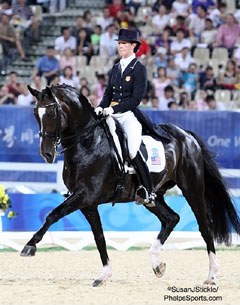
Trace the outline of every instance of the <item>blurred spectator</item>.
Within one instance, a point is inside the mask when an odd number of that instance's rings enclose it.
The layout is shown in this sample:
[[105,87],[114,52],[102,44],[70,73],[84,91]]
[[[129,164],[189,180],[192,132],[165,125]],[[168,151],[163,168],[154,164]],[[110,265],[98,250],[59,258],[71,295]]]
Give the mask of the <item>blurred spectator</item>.
[[175,97],[174,98],[175,93],[174,89],[171,85],[167,85],[164,89],[164,93],[162,97],[160,98],[159,99],[159,110],[169,110],[169,108],[168,106],[170,102],[176,102]]
[[92,29],[87,28],[84,23],[84,20],[82,16],[77,16],[75,19],[75,24],[71,29],[71,36],[73,36],[77,39],[78,38],[78,34],[81,29],[83,28],[87,31],[88,37],[89,35],[89,38],[92,33]]
[[181,80],[182,84],[182,88],[188,91],[191,95],[191,99],[195,98],[194,97],[194,95],[198,87],[198,81],[199,77],[198,76],[197,66],[195,63],[191,63],[193,64],[190,64],[188,70],[182,72]]
[[29,106],[35,103],[34,99],[32,95],[29,91],[26,85],[25,84],[21,84],[21,93],[18,97],[17,100],[16,105],[21,106]]
[[105,31],[108,25],[112,24],[113,22],[113,18],[110,14],[110,11],[108,6],[105,6],[102,11],[102,16],[97,17],[96,22],[96,24],[101,26],[103,32],[104,31]]
[[207,66],[205,70],[206,71],[200,72],[199,77],[199,88],[203,90],[210,90],[215,91],[217,88],[217,84],[216,77],[214,75],[213,68],[211,66]]
[[172,9],[171,12],[173,15],[174,16],[178,16],[187,17],[189,13],[190,6],[187,0],[175,0],[172,5]]
[[173,35],[176,35],[176,33],[178,29],[182,29],[184,32],[184,36],[187,37],[189,36],[189,32],[188,28],[186,24],[186,18],[184,16],[178,15],[176,18],[176,22],[172,27],[172,31]]
[[163,5],[167,8],[166,9],[170,11],[172,9],[172,5],[175,0],[156,0],[156,1],[152,6],[152,10],[154,13],[158,13],[159,9],[160,6]]
[[153,96],[151,100],[152,109],[159,110],[159,101],[157,96]]
[[172,57],[168,58],[168,63],[166,71],[167,71],[167,77],[170,78],[172,86],[179,87],[179,84],[181,73],[179,69],[178,67],[177,69],[174,59],[174,57],[170,56]]
[[156,53],[159,49],[157,48],[161,47],[165,49],[166,49],[167,54],[171,53],[170,52],[170,46],[172,41],[170,37],[171,35],[171,29],[169,27],[165,27],[161,34],[158,36],[154,43],[154,53]]
[[207,105],[205,100],[207,95],[207,91],[205,90],[197,90],[198,94],[195,95],[195,100],[197,105],[197,109],[200,110],[205,110],[207,109]]
[[118,43],[116,42],[117,37],[114,24],[110,24],[107,28],[105,32],[101,34],[100,39],[100,54],[98,55],[105,57],[111,57],[117,54]]
[[46,78],[48,86],[57,73],[58,75],[60,71],[60,66],[59,62],[55,57],[55,51],[54,47],[50,46],[48,48],[47,46],[46,54],[40,57],[37,62],[34,68],[33,73],[33,77],[36,75],[43,76]]
[[53,74],[51,78],[51,80],[49,84],[49,86],[55,86],[60,84],[60,76],[57,74]]
[[212,0],[193,0],[192,3],[192,7],[193,13],[197,14],[197,9],[199,5],[200,7],[200,5],[205,7],[208,12],[209,7],[210,8],[215,8],[216,2]]
[[225,16],[227,7],[226,3],[221,2],[219,3],[218,3],[217,7],[209,12],[209,16],[208,17],[212,20],[214,29],[215,28],[218,28],[220,25],[224,23]]
[[75,75],[73,74],[73,70],[71,66],[66,66],[63,70],[63,72],[61,76],[60,74],[59,80],[59,84],[66,84],[76,88],[77,89],[81,88],[80,87],[80,82],[79,78]]
[[90,36],[93,32],[93,28],[95,24],[94,23],[92,19],[92,14],[90,10],[85,10],[83,14],[83,26],[86,30],[87,34]]
[[0,88],[0,105],[4,105],[15,104],[15,98],[13,94],[9,92],[8,86],[4,85]]
[[136,16],[139,8],[140,8],[140,7],[145,5],[145,0],[129,0],[127,1],[126,2],[126,6],[133,14],[134,15]]
[[153,32],[156,36],[157,35],[161,34],[162,30],[168,25],[170,20],[170,16],[168,12],[167,11],[166,7],[164,5],[160,5],[158,12],[159,13],[154,16],[153,16],[152,20]]
[[228,61],[223,75],[220,75],[219,78],[218,84],[222,89],[226,89],[233,90],[235,85],[237,81],[237,71],[236,62],[232,59]]
[[157,77],[152,80],[152,82],[154,90],[154,95],[158,97],[159,101],[164,95],[164,88],[171,83],[171,82],[170,78],[167,77],[166,68],[160,67],[159,66],[157,73]]
[[124,5],[122,0],[113,0],[111,4],[108,5],[109,11],[110,16],[114,18],[116,18],[119,11],[122,11],[125,7],[125,5]]
[[63,54],[59,60],[60,68],[63,72],[63,69],[67,66],[71,66],[73,71],[73,74],[76,75],[76,58],[74,54],[74,53],[71,48],[67,47],[63,52]]
[[190,97],[188,92],[186,91],[182,91],[181,93],[180,91],[179,98],[179,109],[185,110],[186,108],[187,110],[187,106],[190,100]]
[[171,101],[167,103],[169,104],[167,105],[169,110],[178,110],[179,107],[176,101],[174,100]]
[[239,66],[240,66],[240,45],[239,43],[234,51],[233,55],[233,59],[236,61],[236,65]]
[[126,8],[122,10],[117,13],[117,17],[116,18],[118,21],[121,28],[129,28],[129,24],[130,26],[131,22],[135,22],[134,21],[135,16],[133,15],[129,9]]
[[100,39],[102,31],[102,29],[100,25],[95,25],[93,34],[91,34],[90,38],[93,51],[93,55],[99,55],[100,43]]
[[176,32],[176,39],[173,41],[172,42],[170,48],[170,53],[173,55],[177,55],[181,53],[183,48],[186,47],[190,50],[192,46],[191,42],[189,38],[184,38],[184,31],[182,29],[178,29]]
[[64,50],[67,48],[70,48],[74,53],[76,50],[77,45],[77,41],[76,37],[72,36],[71,33],[70,28],[68,27],[62,27],[61,30],[61,36],[58,36],[55,40],[55,50],[59,55],[63,55]]
[[190,100],[187,104],[187,109],[185,110],[194,110],[194,111],[198,110],[197,105],[195,100]]
[[142,100],[139,106],[140,108],[144,109],[148,109],[152,108],[152,103],[149,97],[147,96],[145,96]]
[[77,42],[76,54],[79,55],[86,56],[87,58],[87,63],[89,66],[90,60],[93,54],[93,50],[90,37],[87,34],[86,30],[83,27],[79,32]]
[[80,80],[80,87],[87,86],[85,87],[89,87],[89,85],[88,81],[86,77],[81,77]]
[[3,67],[2,69],[6,71],[7,70],[7,66],[15,59],[16,53],[16,48],[22,60],[27,60],[24,50],[20,41],[18,37],[17,37],[13,28],[9,23],[9,16],[4,13],[2,16],[0,23],[0,43],[2,44],[3,54]]
[[240,28],[233,14],[228,14],[225,19],[225,22],[218,28],[215,46],[220,46],[228,48],[228,50],[231,57],[234,48],[240,36]]
[[203,31],[201,32],[200,37],[200,43],[206,44],[208,48],[210,48],[211,51],[212,49],[216,39],[217,31],[213,26],[213,23],[211,19],[210,18],[206,18],[205,23],[205,27]]
[[207,14],[207,10],[205,6],[201,5],[200,4],[197,8],[197,14],[193,17],[195,18],[191,18],[189,25],[190,35],[191,37],[195,37],[197,42],[199,42],[200,38],[200,36],[205,27],[205,21]]
[[[29,43],[33,41],[37,42],[39,40],[40,34],[40,22],[37,17],[33,14],[32,8],[28,5],[26,4],[27,0],[16,0],[15,4],[12,5],[13,16],[12,17],[11,23],[15,28],[15,30],[19,31],[19,39],[23,38],[27,38]],[[22,34],[24,37],[21,37]]]
[[215,99],[214,95],[207,95],[205,100],[207,105],[206,111],[207,110],[226,110],[226,108],[223,104],[222,102],[217,102]]
[[154,66],[155,70],[154,72],[157,76],[157,72],[160,67],[167,68],[168,63],[167,54],[167,50],[165,48],[161,47],[160,46],[157,50],[156,54],[154,56]]
[[38,76],[40,75],[35,75],[33,78],[30,86],[35,89],[39,91],[41,91],[46,88],[47,83],[45,78],[43,77]]
[[16,101],[17,99],[17,98],[21,92],[21,84],[22,84],[20,80],[18,79],[18,75],[16,71],[10,71],[7,78],[6,85],[8,87],[9,93],[13,94],[15,98]]
[[85,86],[82,86],[80,90],[80,94],[81,94],[88,98],[91,96],[91,92],[88,86],[84,85]]
[[1,2],[0,11],[0,20],[3,13],[4,14],[5,14],[9,16],[12,16],[13,12],[11,6],[11,1],[9,0],[4,0]]
[[107,79],[105,74],[102,74],[96,73],[97,83],[93,86],[91,91],[93,95],[95,95],[97,99],[97,104],[99,104],[103,96],[106,86]]
[[66,9],[67,5],[67,0],[50,0],[49,11],[52,14],[54,14],[58,12],[62,12]]
[[178,54],[178,56],[175,56],[175,61],[176,67],[180,69],[182,71],[186,71],[191,63],[195,63],[195,61],[193,57],[191,56],[191,52],[190,52],[188,47],[184,47],[181,52],[181,53]]

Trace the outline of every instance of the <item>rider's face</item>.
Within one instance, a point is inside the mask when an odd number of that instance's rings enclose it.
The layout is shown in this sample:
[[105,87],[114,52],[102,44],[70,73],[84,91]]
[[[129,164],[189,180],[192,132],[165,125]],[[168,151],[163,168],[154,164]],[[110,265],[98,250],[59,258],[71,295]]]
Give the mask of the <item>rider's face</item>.
[[134,49],[136,45],[136,43],[132,43],[125,41],[119,41],[118,44],[118,51],[121,58],[126,58],[130,56],[134,53]]

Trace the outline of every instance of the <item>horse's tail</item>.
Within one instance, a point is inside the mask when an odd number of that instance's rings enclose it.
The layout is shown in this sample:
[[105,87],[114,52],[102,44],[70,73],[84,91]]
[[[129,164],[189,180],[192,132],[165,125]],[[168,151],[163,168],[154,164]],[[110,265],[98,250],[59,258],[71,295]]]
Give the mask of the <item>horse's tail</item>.
[[228,246],[231,242],[231,232],[234,230],[240,236],[240,220],[237,213],[230,196],[222,176],[214,160],[213,155],[209,151],[206,145],[197,135],[192,132],[190,132],[200,145],[202,151],[204,166],[205,190],[205,197],[208,207],[213,223],[213,229],[214,239],[219,243],[224,243]]

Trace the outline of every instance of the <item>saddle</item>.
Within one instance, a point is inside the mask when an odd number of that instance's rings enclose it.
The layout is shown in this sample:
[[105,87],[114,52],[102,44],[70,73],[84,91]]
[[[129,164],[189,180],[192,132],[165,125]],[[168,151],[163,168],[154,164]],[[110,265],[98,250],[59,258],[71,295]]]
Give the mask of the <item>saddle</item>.
[[[156,139],[143,129],[141,146],[140,147],[140,151],[146,162],[150,172],[161,172],[165,167],[166,162],[165,157],[164,147],[162,141]],[[131,174],[135,173],[134,166],[133,168],[131,160],[129,154],[126,135],[121,125],[118,121],[114,119],[116,127],[116,134],[119,140],[121,151],[117,153],[122,156],[123,165],[130,175]],[[117,148],[115,146],[115,151]]]

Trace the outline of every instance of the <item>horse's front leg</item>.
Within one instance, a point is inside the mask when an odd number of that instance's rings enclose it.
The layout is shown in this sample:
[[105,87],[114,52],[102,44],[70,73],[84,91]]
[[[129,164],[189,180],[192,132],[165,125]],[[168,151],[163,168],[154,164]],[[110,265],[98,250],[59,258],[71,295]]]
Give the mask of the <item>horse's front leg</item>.
[[96,205],[95,207],[81,209],[82,212],[88,221],[91,227],[93,233],[97,248],[99,252],[103,266],[103,270],[101,274],[94,281],[92,285],[95,287],[99,286],[106,282],[111,276],[112,274],[112,270],[110,265],[108,256],[107,251],[106,243],[102,227],[100,216]]
[[45,222],[41,228],[34,234],[30,241],[28,241],[21,252],[20,256],[34,256],[36,251],[36,244],[41,241],[44,235],[52,224],[56,223],[58,220],[67,215],[79,209],[80,194],[79,193],[77,194],[73,194],[67,198],[64,202],[50,212],[48,216],[46,218]]

